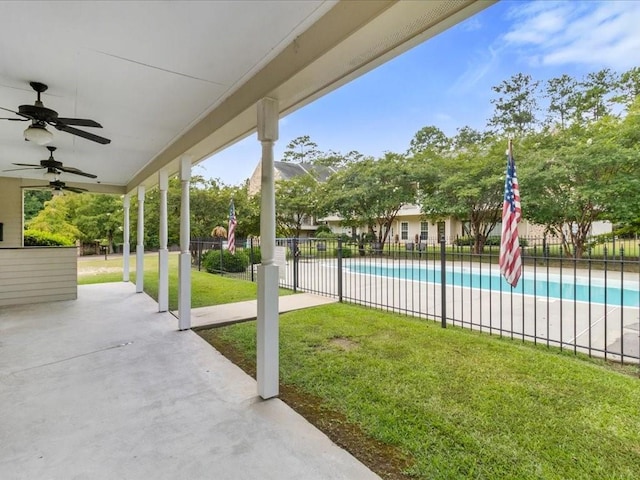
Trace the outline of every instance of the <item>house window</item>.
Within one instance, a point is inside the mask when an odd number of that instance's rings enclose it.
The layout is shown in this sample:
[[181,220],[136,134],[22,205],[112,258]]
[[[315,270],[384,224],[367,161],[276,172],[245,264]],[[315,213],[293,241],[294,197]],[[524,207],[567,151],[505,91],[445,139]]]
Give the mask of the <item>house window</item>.
[[408,240],[408,222],[401,222],[401,240]]
[[426,221],[421,221],[420,226],[420,240],[425,242],[428,238],[428,222]]

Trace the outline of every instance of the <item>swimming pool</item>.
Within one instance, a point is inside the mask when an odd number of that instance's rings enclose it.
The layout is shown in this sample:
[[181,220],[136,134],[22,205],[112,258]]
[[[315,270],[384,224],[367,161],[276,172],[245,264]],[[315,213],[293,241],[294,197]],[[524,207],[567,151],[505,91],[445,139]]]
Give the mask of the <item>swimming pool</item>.
[[[640,296],[638,285],[626,282],[622,286],[620,281],[609,279],[605,288],[604,280],[586,277],[573,277],[564,276],[561,280],[558,274],[538,275],[534,278],[533,274],[525,272],[513,293],[573,301],[599,303],[615,306],[640,307]],[[353,264],[346,267],[347,271],[364,274],[440,284],[441,280],[441,271],[439,266],[427,268],[421,266],[401,264],[393,267],[371,264]],[[446,284],[456,286],[478,288],[485,290],[510,292],[512,288],[496,270],[479,269],[464,267],[460,269],[455,268],[446,270]]]

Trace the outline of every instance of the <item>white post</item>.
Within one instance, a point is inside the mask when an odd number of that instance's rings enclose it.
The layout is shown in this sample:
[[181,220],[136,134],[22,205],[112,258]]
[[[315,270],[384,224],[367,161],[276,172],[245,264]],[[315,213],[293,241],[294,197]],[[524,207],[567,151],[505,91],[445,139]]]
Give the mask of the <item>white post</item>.
[[123,282],[129,282],[130,278],[130,197],[128,194],[123,197],[123,212],[124,216],[123,225]]
[[179,330],[185,330],[191,328],[191,265],[190,242],[190,195],[191,157],[186,155],[180,159],[181,200],[180,225],[180,241],[179,274],[178,307],[179,313]]
[[258,393],[264,400],[279,395],[279,345],[278,286],[279,282],[278,267],[275,263],[275,193],[273,147],[278,138],[278,103],[276,99],[264,98],[258,102],[257,130],[258,140],[262,143],[261,176],[261,202],[260,241],[262,264],[258,266],[257,351],[257,377]]
[[168,247],[167,249],[168,235],[167,206],[168,174],[166,170],[160,170],[159,175],[160,211],[159,214],[159,253],[158,306],[159,312],[164,312],[168,311],[169,288],[168,255]]
[[144,281],[144,210],[145,190],[145,186],[138,186],[137,194],[138,200],[138,212],[137,235],[136,258],[136,293],[143,293]]

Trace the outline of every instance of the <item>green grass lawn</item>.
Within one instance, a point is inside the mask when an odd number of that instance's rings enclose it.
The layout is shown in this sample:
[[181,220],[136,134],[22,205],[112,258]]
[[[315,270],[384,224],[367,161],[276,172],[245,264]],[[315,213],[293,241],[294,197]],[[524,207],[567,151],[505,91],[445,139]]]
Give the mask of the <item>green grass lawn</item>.
[[[351,305],[335,304],[281,315],[280,358],[281,381],[321,400],[329,407],[343,413],[349,421],[359,425],[368,435],[403,452],[410,464],[404,473],[423,479],[640,479],[640,379],[629,374],[638,368],[616,371],[602,362],[568,355],[552,350],[455,328],[442,329],[436,324]],[[249,362],[255,359],[255,322],[198,332],[207,340],[234,345]]]
[[[235,279],[192,269],[191,274],[191,299],[193,308],[251,300],[257,298],[257,283]],[[122,281],[122,258],[114,258],[106,260],[101,256],[94,259],[83,259],[78,262],[78,285]],[[144,291],[157,301],[158,295],[158,254],[146,254],[144,264]],[[172,254],[169,258],[169,307],[172,311],[178,308],[178,255]],[[136,263],[135,256],[132,256],[130,262],[130,280],[135,283],[136,273]],[[280,289],[280,295],[286,295],[292,293],[290,290]]]

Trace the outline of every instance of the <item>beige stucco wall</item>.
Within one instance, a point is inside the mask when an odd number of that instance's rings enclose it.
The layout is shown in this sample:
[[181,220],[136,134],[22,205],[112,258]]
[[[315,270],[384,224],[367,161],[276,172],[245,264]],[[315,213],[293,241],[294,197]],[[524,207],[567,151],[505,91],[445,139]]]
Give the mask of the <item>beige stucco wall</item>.
[[3,223],[3,239],[0,243],[0,248],[22,247],[22,233],[23,229],[22,220],[23,216],[21,180],[13,178],[0,177],[0,223]]

